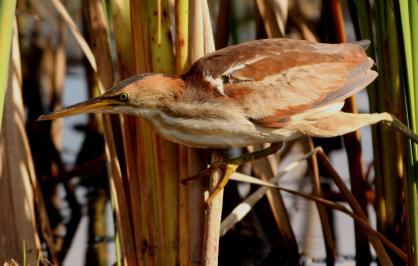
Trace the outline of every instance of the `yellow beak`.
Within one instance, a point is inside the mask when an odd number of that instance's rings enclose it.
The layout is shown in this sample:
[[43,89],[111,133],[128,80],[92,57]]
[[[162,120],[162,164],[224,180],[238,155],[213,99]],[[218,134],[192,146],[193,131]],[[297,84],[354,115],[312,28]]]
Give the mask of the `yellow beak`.
[[38,118],[37,121],[46,120],[50,120],[64,117],[69,116],[85,113],[90,113],[101,112],[112,109],[116,104],[119,104],[119,102],[113,99],[109,98],[105,98],[102,96],[93,98],[83,102],[69,106],[60,110],[43,115]]

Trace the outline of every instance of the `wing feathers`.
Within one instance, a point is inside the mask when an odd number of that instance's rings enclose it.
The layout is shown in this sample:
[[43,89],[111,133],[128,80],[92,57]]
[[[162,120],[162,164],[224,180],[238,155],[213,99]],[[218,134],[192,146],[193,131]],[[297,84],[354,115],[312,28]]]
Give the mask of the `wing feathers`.
[[[273,114],[268,114],[252,121],[266,127],[282,127],[288,125],[296,120],[296,116],[300,114],[306,115],[313,110],[326,110],[321,108],[336,102],[343,102],[345,99],[354,95],[371,83],[377,77],[377,73],[369,68],[375,63],[370,59],[366,59],[364,63],[348,72],[343,64],[337,63],[332,63],[318,64],[314,67],[306,66],[293,68],[281,75],[281,76],[289,86],[285,91],[288,93],[277,99],[277,103],[273,106],[263,106],[267,109],[276,107],[276,112]],[[260,109],[259,112],[264,112]]]
[[363,48],[368,42],[337,44],[326,44],[286,39],[269,39],[250,42],[226,48],[215,52],[198,60],[183,77],[190,88],[198,88],[220,102],[234,103],[241,109],[243,114],[255,123],[268,127],[281,127],[291,123],[313,110],[321,113],[326,107],[336,103],[340,104],[347,98],[355,94],[372,82],[378,74],[370,68],[375,64],[366,54]]
[[373,81],[375,80],[378,75],[375,71],[369,69],[374,65],[374,61],[370,58],[368,58],[364,63],[350,71],[347,78],[347,82],[344,85],[333,92],[327,95],[324,101],[334,101],[343,100],[352,96],[356,94],[367,86]]

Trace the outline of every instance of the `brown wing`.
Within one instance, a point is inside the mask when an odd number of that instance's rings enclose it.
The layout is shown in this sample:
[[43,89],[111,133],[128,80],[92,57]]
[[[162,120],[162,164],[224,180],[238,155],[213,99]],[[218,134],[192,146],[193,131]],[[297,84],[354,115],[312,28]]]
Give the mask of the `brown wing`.
[[286,39],[269,39],[249,42],[219,50],[200,59],[194,64],[184,78],[188,79],[199,80],[201,84],[205,84],[202,89],[207,90],[217,97],[227,97],[239,104],[246,115],[256,123],[269,127],[279,127],[289,122],[292,116],[329,104],[341,101],[362,89],[376,78],[377,73],[369,69],[373,66],[373,61],[366,55],[363,48],[354,44],[334,44],[312,43],[307,41]]

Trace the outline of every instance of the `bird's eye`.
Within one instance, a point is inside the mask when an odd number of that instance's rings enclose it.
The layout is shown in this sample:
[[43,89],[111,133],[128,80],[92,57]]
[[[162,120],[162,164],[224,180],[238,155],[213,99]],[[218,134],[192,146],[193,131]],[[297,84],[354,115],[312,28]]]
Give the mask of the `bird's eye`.
[[122,101],[127,101],[128,99],[128,94],[126,93],[122,93],[119,95],[119,99]]

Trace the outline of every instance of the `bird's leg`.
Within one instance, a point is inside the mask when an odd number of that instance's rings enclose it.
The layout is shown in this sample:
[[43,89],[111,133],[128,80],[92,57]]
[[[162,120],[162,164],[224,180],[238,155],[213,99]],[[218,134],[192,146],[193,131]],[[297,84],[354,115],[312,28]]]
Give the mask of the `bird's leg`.
[[249,153],[245,153],[237,157],[229,159],[227,159],[215,164],[220,164],[220,166],[231,164],[241,165],[247,162],[263,158],[275,153],[281,148],[283,148],[285,144],[276,143],[272,143],[269,147],[256,151]]
[[225,187],[233,173],[236,171],[239,166],[238,164],[227,164],[225,166],[222,178],[216,186],[213,191],[209,196],[206,201],[206,206],[211,206],[212,202],[215,198],[222,190]]

